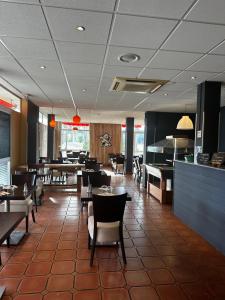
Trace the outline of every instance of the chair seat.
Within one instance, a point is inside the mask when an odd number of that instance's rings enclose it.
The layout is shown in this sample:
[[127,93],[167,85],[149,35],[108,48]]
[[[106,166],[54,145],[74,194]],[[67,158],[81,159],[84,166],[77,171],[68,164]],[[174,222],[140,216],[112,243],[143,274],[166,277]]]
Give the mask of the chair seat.
[[[120,222],[118,221],[116,222],[106,222],[108,223],[97,222],[97,240],[95,240],[99,243],[106,243],[114,241],[119,241],[119,226]],[[94,227],[94,218],[93,216],[89,216],[88,219],[88,230],[91,238],[93,239]]]

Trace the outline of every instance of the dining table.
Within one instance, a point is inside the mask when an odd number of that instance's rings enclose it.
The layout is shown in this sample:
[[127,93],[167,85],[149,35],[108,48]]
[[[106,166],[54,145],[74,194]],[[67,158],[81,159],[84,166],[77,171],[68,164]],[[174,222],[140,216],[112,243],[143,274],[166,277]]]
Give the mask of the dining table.
[[[23,185],[15,188],[10,188],[10,187],[4,190],[0,191],[0,203],[5,202],[6,202],[6,212],[9,216],[13,214],[16,216],[15,213],[11,213],[10,210],[10,201],[13,200],[23,201],[24,200],[33,194],[35,187],[29,187],[25,190]],[[16,230],[11,232],[9,239],[9,244],[12,245],[18,245],[21,240],[24,236],[26,232],[24,231],[20,231]],[[21,213],[17,213],[17,218],[13,219],[10,217],[11,222],[15,219],[15,223],[18,225],[22,219],[26,217],[26,216],[25,212],[19,212]]]
[[126,193],[127,193],[127,200],[125,201],[131,201],[132,199],[131,195],[128,193],[126,187],[121,186],[115,187],[98,187],[92,188],[91,192],[89,191],[89,187],[86,187],[82,186],[81,189],[80,197],[81,205],[81,212],[83,208],[83,207],[87,202],[92,201],[93,195],[103,195],[107,196],[116,195],[120,195]]

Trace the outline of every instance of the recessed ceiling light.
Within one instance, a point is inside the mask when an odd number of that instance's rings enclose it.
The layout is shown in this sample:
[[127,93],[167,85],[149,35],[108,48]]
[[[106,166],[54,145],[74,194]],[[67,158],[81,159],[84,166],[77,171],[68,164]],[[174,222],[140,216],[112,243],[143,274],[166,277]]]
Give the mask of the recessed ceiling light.
[[77,25],[76,30],[81,31],[85,31],[87,29],[83,26],[78,26]]
[[168,93],[164,93],[164,96],[168,96]]
[[136,62],[136,61],[140,60],[140,56],[136,54],[130,53],[126,54],[125,54],[118,57],[118,61],[119,60],[126,63]]
[[47,66],[43,65],[39,67],[43,70],[47,68],[45,67]]
[[86,92],[87,90],[86,89],[82,89],[82,92]]
[[196,80],[198,78],[196,76],[192,76],[191,79],[192,80]]

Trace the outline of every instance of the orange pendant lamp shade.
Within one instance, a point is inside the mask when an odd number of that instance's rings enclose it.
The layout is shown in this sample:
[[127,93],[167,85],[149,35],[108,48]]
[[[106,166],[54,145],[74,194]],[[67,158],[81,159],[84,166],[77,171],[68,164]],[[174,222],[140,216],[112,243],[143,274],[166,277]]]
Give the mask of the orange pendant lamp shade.
[[77,114],[73,117],[73,122],[77,124],[79,124],[81,120],[80,116]]
[[52,115],[51,118],[51,122],[50,120],[49,125],[51,128],[55,128],[56,126],[55,115]]

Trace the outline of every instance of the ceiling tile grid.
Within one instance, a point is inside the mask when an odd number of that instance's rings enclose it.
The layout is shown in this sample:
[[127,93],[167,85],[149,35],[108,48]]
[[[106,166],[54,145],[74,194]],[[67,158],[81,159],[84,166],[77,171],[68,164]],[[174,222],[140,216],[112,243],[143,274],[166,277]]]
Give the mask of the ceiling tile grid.
[[[196,85],[205,80],[218,80],[225,81],[225,27],[224,0],[138,0],[91,0],[63,0],[1,0],[0,5],[0,59],[1,64],[0,76],[6,79],[26,95],[30,94],[31,100],[46,107],[52,102],[57,106],[73,107],[69,90],[70,88],[78,108],[122,111],[127,111],[149,109],[148,101],[143,101],[144,97],[136,94],[109,92],[114,76],[167,79],[173,82],[164,86],[160,93],[156,93],[150,96],[149,103],[155,104],[153,109],[175,111],[187,102],[196,102]],[[132,63],[122,63],[117,57],[129,53],[139,54],[140,59]],[[84,26],[85,30],[81,32],[77,30],[77,26]],[[193,92],[186,92],[194,87]]]

